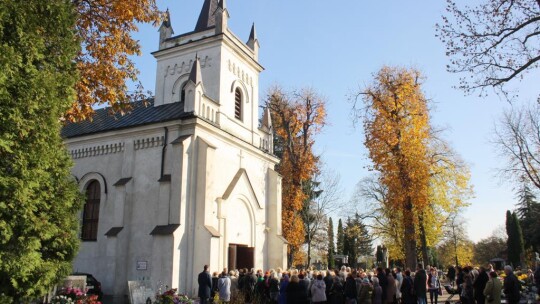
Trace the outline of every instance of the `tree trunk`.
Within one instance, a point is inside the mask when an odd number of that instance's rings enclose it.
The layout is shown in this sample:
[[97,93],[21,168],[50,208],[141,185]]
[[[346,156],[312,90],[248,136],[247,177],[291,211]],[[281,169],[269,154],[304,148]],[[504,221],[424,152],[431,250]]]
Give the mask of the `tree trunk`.
[[419,217],[420,238],[421,243],[421,247],[423,263],[424,267],[426,267],[429,263],[430,265],[428,250],[427,243],[427,239],[425,230],[425,226],[424,217],[422,213]]
[[452,227],[454,242],[455,259],[456,267],[459,266],[459,263],[457,249],[457,237],[455,232],[455,228],[454,223]]
[[414,222],[413,207],[412,202],[410,197],[406,197],[406,202],[404,208],[404,230],[405,234],[404,236],[405,258],[405,266],[412,270],[416,269],[417,265],[416,242],[415,227]]
[[294,254],[294,248],[290,247],[288,257],[288,268],[291,268],[295,266],[294,264],[293,266]]
[[311,238],[311,231],[309,231],[309,224],[308,226],[308,232],[307,249],[307,267],[308,269],[311,265],[311,247],[312,243]]

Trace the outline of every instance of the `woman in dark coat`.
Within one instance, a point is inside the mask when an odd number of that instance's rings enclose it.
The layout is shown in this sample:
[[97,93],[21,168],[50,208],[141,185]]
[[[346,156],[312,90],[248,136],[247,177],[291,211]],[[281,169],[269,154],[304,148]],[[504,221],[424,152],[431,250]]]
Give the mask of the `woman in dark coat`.
[[352,273],[348,273],[345,284],[345,292],[344,292],[346,300],[346,303],[356,303],[357,293],[356,281],[353,277]]
[[414,287],[413,280],[411,277],[411,273],[408,269],[404,272],[405,274],[405,276],[404,276],[402,285],[400,290],[402,294],[402,303],[405,304],[416,304],[417,300],[413,292]]
[[299,283],[299,279],[297,275],[293,275],[290,280],[289,284],[286,288],[286,299],[287,303],[294,304],[298,303],[299,304],[307,304],[308,300],[306,295],[305,290]]
[[387,278],[387,282],[386,295],[382,296],[385,298],[387,304],[395,303],[396,295],[396,290],[397,286],[396,285],[396,281],[394,275],[396,274],[391,271],[389,268],[385,269],[385,273]]
[[288,274],[284,274],[281,280],[280,287],[280,291],[278,303],[281,304],[285,304],[287,303],[286,292],[287,287],[289,283],[289,278]]
[[480,267],[480,271],[478,277],[474,280],[473,284],[474,292],[474,297],[477,304],[484,304],[485,302],[485,297],[483,292],[489,280],[489,277],[484,267]]
[[344,300],[344,286],[340,276],[336,275],[334,277],[334,282],[330,291],[330,298],[328,302],[328,303],[333,304],[343,304]]

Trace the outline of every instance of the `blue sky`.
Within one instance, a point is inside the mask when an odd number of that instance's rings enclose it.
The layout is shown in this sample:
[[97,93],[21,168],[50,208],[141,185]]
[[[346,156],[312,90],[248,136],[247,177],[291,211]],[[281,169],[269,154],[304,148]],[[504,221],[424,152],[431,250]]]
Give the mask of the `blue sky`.
[[[364,168],[369,165],[361,128],[354,128],[351,117],[350,95],[371,82],[371,76],[383,65],[411,66],[420,69],[427,78],[424,87],[427,96],[433,100],[432,124],[446,129],[444,136],[471,167],[472,179],[476,196],[465,213],[468,223],[469,238],[476,241],[488,236],[499,226],[504,224],[505,211],[514,207],[515,199],[511,183],[502,183],[495,171],[502,162],[490,141],[494,124],[502,112],[509,104],[492,93],[486,98],[467,96],[451,87],[458,83],[458,76],[447,72],[445,67],[448,62],[443,44],[435,37],[435,24],[441,21],[445,1],[374,1],[340,0],[331,1],[285,0],[227,0],[230,17],[229,26],[236,35],[247,40],[252,23],[255,22],[260,43],[260,62],[266,69],[260,76],[261,99],[271,85],[279,84],[288,89],[311,87],[327,98],[329,125],[317,139],[316,150],[321,153],[328,166],[340,173],[343,189],[343,200],[349,200],[356,183],[369,172]],[[135,60],[141,73],[140,78],[146,89],[154,90],[156,67],[155,61],[150,53],[157,50],[159,35],[156,28],[144,24],[134,36],[141,41],[143,55]],[[161,10],[169,8],[175,35],[193,30],[203,1],[199,0],[157,0]],[[530,81],[520,84],[522,100],[529,101],[534,99],[534,88],[539,86]]]

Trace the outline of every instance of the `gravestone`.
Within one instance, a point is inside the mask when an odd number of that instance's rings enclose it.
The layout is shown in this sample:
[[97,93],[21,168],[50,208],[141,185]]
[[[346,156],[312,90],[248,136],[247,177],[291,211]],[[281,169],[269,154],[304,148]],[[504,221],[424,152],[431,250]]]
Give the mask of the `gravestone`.
[[66,288],[78,288],[82,290],[83,292],[86,288],[86,276],[81,276],[73,275],[65,278],[64,281],[63,287]]
[[130,304],[146,304],[148,299],[153,300],[155,299],[155,292],[153,288],[150,280],[146,280],[144,281],[128,281],[129,294]]

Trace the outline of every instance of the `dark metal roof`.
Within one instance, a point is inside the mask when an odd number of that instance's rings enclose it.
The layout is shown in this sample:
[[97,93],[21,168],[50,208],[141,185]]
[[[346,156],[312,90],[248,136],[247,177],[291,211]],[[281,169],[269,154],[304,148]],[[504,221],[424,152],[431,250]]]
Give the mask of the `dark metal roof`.
[[133,177],[130,177],[126,178],[122,178],[116,182],[113,186],[123,186],[127,184],[132,178]]
[[85,121],[74,123],[69,123],[64,126],[61,133],[64,138],[69,138],[127,128],[168,121],[178,119],[192,117],[194,113],[184,113],[184,103],[177,102],[154,107],[154,100],[152,99],[146,102],[142,101],[133,102],[131,112],[127,113],[123,116],[119,114],[111,115],[109,112],[110,108],[105,108],[96,110],[92,121]]
[[119,232],[123,230],[123,227],[112,227],[112,228],[104,234],[108,237],[113,237],[117,236]]
[[214,15],[218,7],[218,0],[205,0],[202,8],[195,28],[195,32],[199,32],[215,27],[215,17]]
[[173,234],[176,229],[181,225],[178,224],[171,224],[167,225],[159,225],[154,228],[150,234],[151,235],[168,235]]

